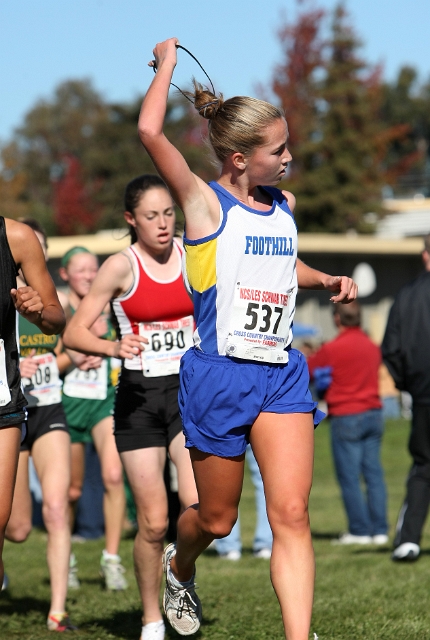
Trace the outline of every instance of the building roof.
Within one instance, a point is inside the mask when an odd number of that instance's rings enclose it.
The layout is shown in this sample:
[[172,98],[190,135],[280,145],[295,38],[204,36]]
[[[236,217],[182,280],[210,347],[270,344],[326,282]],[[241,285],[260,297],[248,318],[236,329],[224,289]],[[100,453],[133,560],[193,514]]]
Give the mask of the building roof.
[[[405,255],[419,255],[423,248],[423,242],[421,238],[406,238],[400,239],[384,238],[368,235],[342,234],[320,234],[299,233],[299,253],[332,254]],[[75,246],[83,246],[94,253],[101,256],[111,255],[124,249],[131,243],[126,229],[116,229],[89,235],[57,237],[48,238],[49,250],[49,257],[54,258],[61,258],[67,250]]]
[[384,238],[369,235],[341,234],[315,234],[299,233],[299,253],[339,254],[398,255],[417,255],[421,253],[423,249],[423,242],[422,238],[404,238],[400,239]]
[[390,238],[401,238],[413,236],[423,236],[430,233],[430,205],[428,209],[406,212],[393,213],[380,220],[377,225],[376,235],[379,237]]
[[83,246],[96,255],[110,255],[118,252],[130,245],[130,238],[126,229],[117,229],[98,232],[90,235],[82,235],[55,237],[48,238],[49,254],[49,258],[60,258],[71,248],[77,246]]

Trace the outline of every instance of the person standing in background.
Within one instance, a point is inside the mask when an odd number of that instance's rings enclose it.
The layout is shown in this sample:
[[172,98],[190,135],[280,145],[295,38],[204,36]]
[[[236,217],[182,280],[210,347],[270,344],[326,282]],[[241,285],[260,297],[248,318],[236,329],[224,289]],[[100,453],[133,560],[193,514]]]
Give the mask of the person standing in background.
[[[331,440],[335,467],[348,520],[348,531],[333,542],[340,544],[384,544],[388,543],[387,502],[384,475],[380,460],[380,453],[384,426],[378,388],[378,373],[381,361],[381,351],[368,337],[361,328],[361,312],[359,304],[355,301],[346,306],[336,304],[334,310],[334,321],[339,333],[335,339],[325,344],[313,355],[307,359],[311,377],[315,376],[318,369],[330,367],[331,380],[325,394],[331,426]],[[367,490],[367,498],[363,493],[360,483],[363,477]]]
[[383,359],[399,390],[408,392],[412,397],[412,425],[409,443],[409,448],[413,461],[407,481],[407,493],[398,518],[392,557],[393,561],[412,561],[417,559],[420,553],[420,540],[430,501],[430,233],[424,239],[424,248],[422,255],[425,271],[415,280],[401,289],[396,298],[390,312],[382,346]]

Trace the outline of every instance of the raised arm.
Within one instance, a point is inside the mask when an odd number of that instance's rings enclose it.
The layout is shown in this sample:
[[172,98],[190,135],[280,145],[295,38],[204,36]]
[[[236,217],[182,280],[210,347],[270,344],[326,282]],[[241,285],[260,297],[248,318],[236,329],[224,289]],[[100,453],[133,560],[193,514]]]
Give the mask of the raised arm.
[[187,234],[192,234],[195,238],[209,235],[215,231],[219,223],[219,204],[215,195],[208,185],[191,171],[182,155],[164,135],[163,128],[169,89],[170,84],[177,59],[176,38],[172,38],[161,43],[157,44],[153,51],[157,67],[157,71],[143,101],[139,118],[138,129],[140,140],[153,161],[159,173],[168,186],[173,198],[183,212],[187,222]]
[[330,300],[335,303],[337,302],[348,303],[356,299],[358,291],[356,283],[350,278],[346,276],[331,276],[308,266],[299,259],[297,259],[296,267],[297,269],[298,287],[303,289],[324,290],[328,290],[338,295],[331,296]]
[[121,341],[115,342],[97,337],[90,329],[102,312],[109,301],[124,292],[127,288],[127,281],[130,277],[130,264],[127,258],[122,254],[117,254],[107,259],[100,268],[89,292],[81,302],[76,312],[71,319],[63,336],[64,347],[84,353],[99,356],[107,356],[121,358],[131,358],[145,348],[142,342],[147,340],[134,335],[125,336]]
[[49,335],[61,333],[65,325],[65,316],[59,301],[55,287],[47,268],[45,258],[39,241],[33,230],[26,225],[7,218],[5,222],[8,241],[15,263],[20,266],[28,286],[10,290],[16,309],[21,315],[34,324],[44,333]]

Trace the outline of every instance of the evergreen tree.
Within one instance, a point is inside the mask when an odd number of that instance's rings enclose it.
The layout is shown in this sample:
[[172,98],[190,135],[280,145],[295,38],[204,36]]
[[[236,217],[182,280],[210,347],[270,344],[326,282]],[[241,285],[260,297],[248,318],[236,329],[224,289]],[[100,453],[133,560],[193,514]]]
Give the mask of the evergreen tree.
[[381,107],[381,116],[393,129],[402,130],[404,135],[389,142],[385,163],[388,182],[393,185],[395,191],[404,195],[410,195],[420,191],[430,196],[430,84],[419,85],[417,72],[413,67],[404,66],[400,70],[396,80],[392,83],[384,83],[383,88],[383,99]]
[[291,170],[295,175],[305,169],[308,163],[308,153],[307,142],[311,140],[318,128],[318,88],[317,79],[324,68],[324,52],[325,44],[321,37],[321,24],[326,12],[322,10],[311,10],[300,11],[296,22],[292,24],[285,23],[278,32],[283,52],[283,62],[275,66],[272,90],[284,110],[289,128],[289,139],[288,144],[294,160]]
[[344,232],[351,229],[362,231],[370,230],[364,219],[365,213],[379,211],[383,180],[378,160],[379,139],[382,127],[377,117],[379,102],[379,74],[377,70],[369,73],[367,66],[356,54],[360,43],[348,22],[345,10],[340,4],[334,11],[328,58],[325,65],[325,75],[320,83],[319,96],[319,130],[314,133],[309,155],[310,161],[301,173],[296,185],[298,199],[297,216],[300,229],[310,231]]

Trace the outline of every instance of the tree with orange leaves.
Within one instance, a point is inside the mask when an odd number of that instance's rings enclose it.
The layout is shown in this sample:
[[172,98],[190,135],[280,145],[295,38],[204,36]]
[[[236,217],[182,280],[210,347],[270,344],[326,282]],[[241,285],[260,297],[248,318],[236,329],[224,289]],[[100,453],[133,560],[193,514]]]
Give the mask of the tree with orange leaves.
[[[381,212],[382,188],[389,177],[386,160],[390,144],[406,135],[406,129],[387,125],[381,116],[382,94],[381,68],[370,66],[358,56],[357,51],[361,44],[350,22],[344,6],[339,4],[333,12],[329,35],[323,36],[325,12],[312,8],[299,11],[295,24],[286,24],[278,31],[284,51],[284,62],[276,67],[272,88],[285,110],[290,132],[289,144],[293,159],[287,185],[297,196],[296,216],[301,230],[343,232],[350,230],[371,231],[372,227],[366,220],[366,213]],[[306,0],[298,3],[306,6]]]

